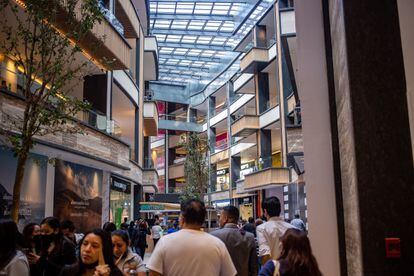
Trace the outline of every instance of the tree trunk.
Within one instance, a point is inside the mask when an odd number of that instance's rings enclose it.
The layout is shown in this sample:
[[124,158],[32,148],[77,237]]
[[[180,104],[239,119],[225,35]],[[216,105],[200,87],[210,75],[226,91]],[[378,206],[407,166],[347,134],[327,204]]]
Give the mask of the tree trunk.
[[11,218],[14,222],[18,223],[19,212],[20,202],[20,196],[21,188],[23,183],[23,179],[24,175],[26,162],[28,155],[27,151],[18,156],[17,169],[16,168],[15,181],[13,191],[13,199],[11,211]]

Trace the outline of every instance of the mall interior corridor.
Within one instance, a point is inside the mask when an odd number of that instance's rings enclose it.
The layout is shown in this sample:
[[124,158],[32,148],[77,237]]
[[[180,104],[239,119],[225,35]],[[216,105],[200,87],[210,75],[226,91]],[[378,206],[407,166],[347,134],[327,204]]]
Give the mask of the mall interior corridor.
[[0,275],[162,275],[166,276],[301,275],[351,276],[412,275],[414,239],[414,41],[414,0],[94,0],[0,0]]

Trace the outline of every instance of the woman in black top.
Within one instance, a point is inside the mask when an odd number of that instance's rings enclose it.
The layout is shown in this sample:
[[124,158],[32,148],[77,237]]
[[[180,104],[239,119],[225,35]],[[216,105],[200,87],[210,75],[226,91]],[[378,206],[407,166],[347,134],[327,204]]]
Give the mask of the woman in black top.
[[64,237],[60,230],[60,224],[58,219],[54,217],[46,217],[41,223],[41,241],[40,252],[37,254],[32,252],[28,252],[27,256],[30,264],[36,266],[41,275],[46,276],[55,276],[59,274],[64,265],[72,264],[76,262],[76,252],[74,244],[71,241]]
[[104,276],[123,276],[122,272],[116,267],[114,263],[112,241],[109,233],[101,229],[96,229],[87,233],[86,233],[84,237],[80,242],[80,255],[77,263],[72,265],[65,266],[59,276],[93,276],[97,275]]

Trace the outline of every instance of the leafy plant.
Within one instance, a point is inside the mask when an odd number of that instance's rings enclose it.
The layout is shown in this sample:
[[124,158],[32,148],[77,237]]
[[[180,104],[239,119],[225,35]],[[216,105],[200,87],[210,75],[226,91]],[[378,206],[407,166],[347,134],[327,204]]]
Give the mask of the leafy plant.
[[204,200],[204,195],[206,191],[208,184],[208,167],[206,158],[207,146],[207,141],[201,138],[194,132],[190,132],[185,142],[182,144],[185,149],[187,153],[186,159],[184,165],[184,171],[186,183],[184,187],[183,191],[180,197],[181,200],[185,200],[193,198],[196,198],[202,201]]
[[79,45],[91,32],[96,23],[100,23],[103,17],[97,0],[23,0],[18,1],[6,0],[0,0],[0,30],[4,39],[0,39],[0,53],[13,61],[14,65],[23,77],[21,84],[21,95],[25,105],[24,110],[21,114],[5,114],[9,129],[2,129],[5,144],[9,145],[17,158],[17,167],[13,192],[13,200],[11,214],[11,218],[17,222],[20,202],[20,194],[25,168],[26,161],[37,137],[59,133],[78,133],[82,131],[71,119],[77,114],[88,109],[89,105],[81,99],[76,99],[69,94],[74,88],[69,86],[79,80],[86,74],[91,63],[91,58],[85,58]]

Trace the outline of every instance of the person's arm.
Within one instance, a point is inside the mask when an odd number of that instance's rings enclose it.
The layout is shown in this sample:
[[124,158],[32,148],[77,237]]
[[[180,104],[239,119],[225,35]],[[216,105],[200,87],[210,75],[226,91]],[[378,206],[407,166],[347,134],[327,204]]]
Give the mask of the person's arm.
[[252,239],[250,248],[249,265],[249,276],[256,276],[258,273],[258,259],[256,251],[256,245],[254,239]]
[[222,256],[221,260],[220,276],[233,276],[237,275],[237,271],[233,263],[230,255],[224,243],[222,243],[220,251]]
[[7,270],[7,275],[29,275],[29,267],[27,262],[21,259],[17,259],[13,264],[11,264]]
[[262,227],[257,227],[256,229],[258,245],[259,247],[259,257],[261,257],[261,263],[264,264],[270,259],[270,248],[267,242],[265,235],[265,229]]
[[157,276],[159,275],[163,275],[164,271],[164,265],[163,267],[164,259],[163,261],[164,255],[164,241],[165,240],[161,239],[160,240],[152,253],[150,258],[146,266],[150,271],[149,275]]

